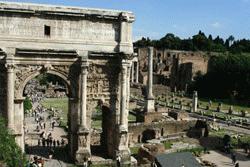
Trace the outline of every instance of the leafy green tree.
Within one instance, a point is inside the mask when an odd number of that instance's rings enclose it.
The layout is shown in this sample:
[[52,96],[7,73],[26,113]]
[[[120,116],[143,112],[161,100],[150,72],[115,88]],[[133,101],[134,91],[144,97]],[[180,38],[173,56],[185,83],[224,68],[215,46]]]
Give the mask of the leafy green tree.
[[194,82],[190,88],[190,92],[194,89],[198,91],[201,97],[214,98],[226,98],[233,97],[239,100],[249,99],[250,95],[250,89],[249,91],[250,83],[250,57],[247,55],[241,55],[239,54],[233,55],[223,55],[211,57],[209,63],[209,70],[207,74],[202,76],[196,77]]
[[159,45],[155,47],[159,48],[172,49],[175,49],[176,50],[180,48],[181,44],[181,39],[173,34],[169,33],[164,36],[166,37],[161,38],[158,44]]
[[32,109],[32,103],[29,97],[26,97],[23,104],[24,104],[24,112],[28,112],[27,111]]
[[3,161],[7,166],[12,167],[26,166],[25,165],[26,160],[21,150],[16,143],[14,138],[8,130],[5,125],[5,122],[3,118],[1,116],[0,119],[0,161]]

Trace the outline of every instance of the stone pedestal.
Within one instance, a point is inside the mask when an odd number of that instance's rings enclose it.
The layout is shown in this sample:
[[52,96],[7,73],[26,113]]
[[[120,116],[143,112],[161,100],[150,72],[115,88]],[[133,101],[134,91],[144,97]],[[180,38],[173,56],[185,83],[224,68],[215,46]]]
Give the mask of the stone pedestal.
[[89,131],[88,129],[80,128],[78,134],[78,149],[76,153],[76,164],[79,165],[83,165],[83,163],[89,160],[91,156],[90,145],[90,140]]
[[145,111],[150,112],[155,112],[155,105],[154,107],[155,103],[154,99],[147,99],[146,102],[146,108],[147,110]]
[[146,124],[150,124],[155,121],[158,120],[162,119],[162,112],[144,112],[146,113],[137,114],[136,121],[139,122],[144,122]]

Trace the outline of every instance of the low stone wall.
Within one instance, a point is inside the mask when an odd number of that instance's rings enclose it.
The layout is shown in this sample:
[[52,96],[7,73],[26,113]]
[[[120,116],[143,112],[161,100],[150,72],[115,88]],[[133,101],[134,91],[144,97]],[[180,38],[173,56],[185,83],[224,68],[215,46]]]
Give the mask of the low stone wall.
[[138,123],[129,124],[129,131],[130,135],[129,140],[129,144],[132,145],[135,143],[141,143],[144,136],[143,137],[145,131],[150,130],[154,130],[155,132],[155,137],[157,138],[161,136],[165,136],[173,134],[182,132],[187,131],[192,127],[194,127],[197,121],[195,120],[189,120],[185,121],[170,121],[154,122],[150,124]]

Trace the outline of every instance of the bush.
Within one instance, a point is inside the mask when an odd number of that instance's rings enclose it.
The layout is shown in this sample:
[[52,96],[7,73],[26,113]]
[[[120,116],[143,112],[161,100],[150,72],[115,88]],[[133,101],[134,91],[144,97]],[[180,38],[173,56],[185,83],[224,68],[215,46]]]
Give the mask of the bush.
[[1,116],[0,119],[0,161],[3,161],[7,166],[12,167],[25,166],[25,162],[26,162],[25,158],[21,150],[16,143],[14,138],[8,130],[5,125],[5,122],[3,118]]

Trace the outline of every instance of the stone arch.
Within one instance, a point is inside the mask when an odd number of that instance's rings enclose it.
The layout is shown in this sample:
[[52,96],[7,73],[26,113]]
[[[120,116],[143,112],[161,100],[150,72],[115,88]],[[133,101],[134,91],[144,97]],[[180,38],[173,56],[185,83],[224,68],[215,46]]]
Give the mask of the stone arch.
[[138,143],[141,143],[141,135],[138,135],[137,140]]
[[151,140],[156,138],[156,134],[157,134],[155,130],[153,129],[145,129],[147,130],[143,131],[142,136],[142,142],[145,143],[148,141],[146,140]]
[[164,136],[164,128],[161,128],[161,136]]
[[35,71],[25,78],[24,79],[22,83],[20,83],[20,85],[17,91],[16,98],[22,98],[24,89],[27,83],[32,79],[41,74],[45,73],[55,75],[62,79],[67,85],[68,91],[69,91],[68,93],[68,97],[76,97],[76,93],[74,89],[73,90],[72,82],[68,80],[68,77],[63,74],[62,73],[55,70],[49,70],[45,71],[41,70],[36,70],[38,71]]

